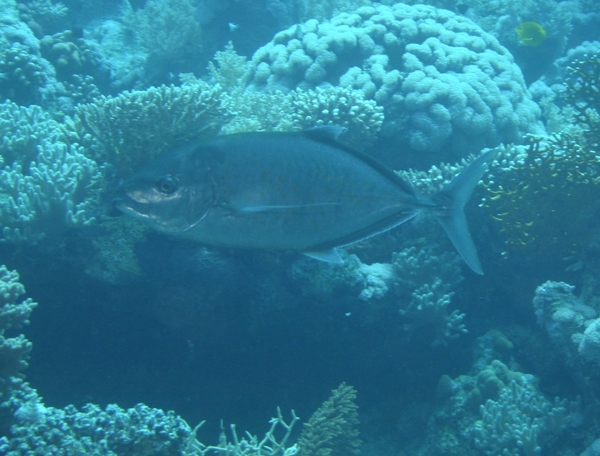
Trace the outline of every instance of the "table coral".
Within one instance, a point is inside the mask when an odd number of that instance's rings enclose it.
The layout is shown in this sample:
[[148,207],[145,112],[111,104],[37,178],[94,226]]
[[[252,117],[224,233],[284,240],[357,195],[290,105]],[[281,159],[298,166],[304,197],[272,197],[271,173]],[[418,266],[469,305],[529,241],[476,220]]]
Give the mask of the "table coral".
[[397,141],[398,146],[407,146],[416,151],[438,153],[445,151],[461,156],[504,142],[519,142],[525,132],[542,132],[539,108],[530,98],[521,74],[508,51],[492,36],[467,19],[445,10],[422,5],[409,6],[400,3],[393,6],[361,7],[353,13],[343,13],[325,22],[311,20],[278,33],[271,42],[257,51],[251,60],[254,66],[250,87],[257,90],[307,88],[338,86],[361,90],[365,96],[384,106],[387,122],[386,133]]

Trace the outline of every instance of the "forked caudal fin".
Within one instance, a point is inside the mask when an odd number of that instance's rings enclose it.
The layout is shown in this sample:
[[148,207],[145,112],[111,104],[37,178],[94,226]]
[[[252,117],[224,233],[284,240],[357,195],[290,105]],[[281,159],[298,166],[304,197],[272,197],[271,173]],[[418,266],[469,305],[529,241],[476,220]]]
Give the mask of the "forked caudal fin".
[[477,252],[469,231],[466,217],[464,212],[464,208],[473,191],[486,169],[486,165],[490,163],[497,154],[498,150],[490,150],[478,157],[458,174],[446,187],[432,197],[437,207],[444,210],[437,212],[436,217],[444,229],[456,249],[462,258],[472,270],[478,274],[483,274]]

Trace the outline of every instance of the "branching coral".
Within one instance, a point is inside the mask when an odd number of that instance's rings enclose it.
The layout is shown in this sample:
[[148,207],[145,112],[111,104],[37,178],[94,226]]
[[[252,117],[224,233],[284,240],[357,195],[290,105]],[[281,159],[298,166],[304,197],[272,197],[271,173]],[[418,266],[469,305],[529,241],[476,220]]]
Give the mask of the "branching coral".
[[504,148],[499,159],[500,166],[492,167],[491,172],[484,176],[484,183],[488,191],[481,205],[487,210],[494,221],[499,224],[501,233],[505,236],[506,249],[503,255],[518,252],[534,252],[543,256],[555,256],[561,258],[573,256],[580,258],[591,239],[590,220],[600,208],[600,203],[595,196],[600,185],[600,159],[593,149],[582,146],[580,142],[564,133],[550,137],[529,137],[531,143],[527,146],[513,146]]
[[467,330],[463,322],[465,315],[457,310],[450,311],[449,306],[456,287],[463,279],[459,265],[460,259],[455,253],[445,252],[437,252],[435,246],[429,246],[421,250],[411,247],[394,254],[392,264],[395,274],[396,290],[403,302],[399,312],[410,321],[408,327],[415,328],[430,326],[433,330],[432,344],[437,345],[446,345],[447,341],[456,338]]
[[[236,426],[232,424],[231,429],[232,442],[229,442],[224,429],[221,429],[221,433],[218,445],[214,446],[210,445],[205,445],[196,439],[196,433],[204,423],[203,420],[193,431],[193,436],[188,442],[186,454],[193,456],[203,456],[211,454],[238,456],[252,456],[256,455],[273,456],[292,456],[298,453],[298,445],[286,446],[291,435],[294,425],[299,419],[292,409],[292,418],[290,422],[286,423],[279,408],[277,408],[277,416],[270,420],[271,426],[269,430],[261,440],[254,436],[246,432],[246,437],[239,438],[236,430]],[[282,438],[278,439],[275,434],[279,427],[284,430],[284,434]]]
[[96,216],[98,198],[103,178],[101,170],[95,161],[86,156],[86,152],[80,144],[70,142],[55,121],[39,107],[21,108],[9,102],[0,105],[0,130],[4,135],[0,147],[0,220],[3,226],[0,239],[4,241],[35,243],[48,235],[64,231],[68,227],[90,224]]
[[201,42],[201,30],[199,21],[195,17],[195,3],[191,0],[149,0],[143,8],[129,13],[125,18],[125,22],[131,29],[141,45],[152,53],[162,57],[168,57],[174,60],[183,55],[188,47],[199,47]]
[[18,42],[14,42],[10,48],[1,53],[0,68],[0,74],[2,74],[2,78],[0,78],[0,98],[12,100],[20,104],[27,105],[40,101],[41,97],[40,91],[44,88],[48,81],[48,74],[39,57],[32,53],[30,48]]
[[488,455],[497,455],[534,456],[542,453],[541,445],[553,435],[560,434],[568,425],[568,417],[571,407],[567,400],[560,400],[556,398],[554,402],[550,402],[538,391],[535,379],[531,376],[522,375],[510,381],[509,385],[503,387],[497,400],[489,399],[480,408],[481,419],[476,422],[471,430],[477,448],[482,450]]
[[222,96],[221,86],[196,81],[192,83],[185,83],[181,86],[162,86],[140,91],[125,91],[115,97],[100,97],[92,103],[77,106],[74,118],[68,122],[67,133],[86,145],[98,142],[103,146],[108,162],[116,168],[117,175],[128,176],[153,160],[160,152],[192,140],[216,134],[220,128],[231,116],[228,106],[228,98]]
[[600,146],[600,54],[593,54],[584,59],[573,62],[568,69],[569,74],[565,82],[566,88],[565,96],[567,100],[575,109],[577,113],[577,120],[587,128],[584,135],[587,141],[586,146],[597,151]]
[[323,125],[339,125],[348,128],[342,135],[339,139],[357,149],[362,149],[371,145],[375,142],[384,120],[383,108],[373,100],[367,100],[362,92],[350,88],[332,87],[326,89],[318,87],[314,90],[307,90],[295,89],[291,95],[291,116],[294,127],[302,129]]
[[125,455],[154,455],[175,456],[184,455],[192,432],[185,421],[173,413],[151,408],[143,404],[138,404],[126,410],[112,404],[107,405],[104,410],[94,404],[88,404],[78,411],[72,404],[62,409],[44,406],[38,398],[34,397],[23,403],[15,413],[16,423],[11,427],[9,435],[0,439],[0,453],[10,456],[26,454],[50,454],[58,456],[66,456],[76,454],[89,454],[110,456]]
[[537,378],[532,375],[517,371],[496,359],[482,365],[483,359],[477,361],[469,375],[462,375],[454,379],[445,376],[441,379],[438,392],[447,396],[445,406],[433,416],[440,434],[432,437],[436,442],[438,454],[446,454],[450,451],[448,447],[451,441],[444,437],[448,435],[453,436],[453,447],[461,454],[469,453],[478,454],[512,456],[533,456],[548,451],[561,433],[581,422],[581,405],[579,400],[573,401],[557,398],[549,400],[540,391]]
[[[16,328],[28,323],[29,316],[37,304],[29,298],[19,302],[20,297],[25,293],[25,288],[19,281],[19,276],[17,272],[8,270],[5,265],[0,265],[0,387],[10,378],[20,376],[20,371],[27,367],[27,360],[33,345],[22,334],[15,337],[5,337],[5,331]],[[2,394],[0,389],[0,398]]]
[[361,442],[358,438],[359,432],[356,428],[358,421],[357,407],[354,402],[356,395],[354,388],[343,383],[333,391],[330,398],[324,402],[320,408],[315,412],[304,426],[298,444],[300,456],[346,456],[359,454]]

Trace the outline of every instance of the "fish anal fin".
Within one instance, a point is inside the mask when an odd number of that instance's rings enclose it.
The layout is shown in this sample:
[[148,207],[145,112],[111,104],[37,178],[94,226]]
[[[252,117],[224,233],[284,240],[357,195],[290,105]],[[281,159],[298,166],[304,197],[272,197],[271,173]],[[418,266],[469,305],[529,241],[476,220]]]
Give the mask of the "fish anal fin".
[[337,251],[333,248],[328,250],[316,251],[309,251],[301,252],[305,255],[311,258],[321,261],[337,264],[342,264],[343,262],[342,258],[339,255]]

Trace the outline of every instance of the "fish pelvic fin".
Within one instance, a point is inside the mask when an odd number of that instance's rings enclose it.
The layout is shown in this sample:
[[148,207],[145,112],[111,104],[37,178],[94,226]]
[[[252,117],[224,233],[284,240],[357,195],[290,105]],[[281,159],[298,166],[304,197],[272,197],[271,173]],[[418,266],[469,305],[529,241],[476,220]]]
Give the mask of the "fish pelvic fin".
[[305,255],[309,257],[320,261],[337,264],[343,264],[344,262],[335,249],[336,248],[331,248],[331,249],[319,251],[309,251],[301,252]]
[[464,208],[472,193],[490,163],[497,154],[498,150],[489,150],[478,157],[465,168],[444,188],[438,193],[432,196],[433,201],[438,209],[436,213],[436,218],[442,226],[456,249],[462,258],[475,273],[482,275],[483,272],[475,245],[470,234]]

